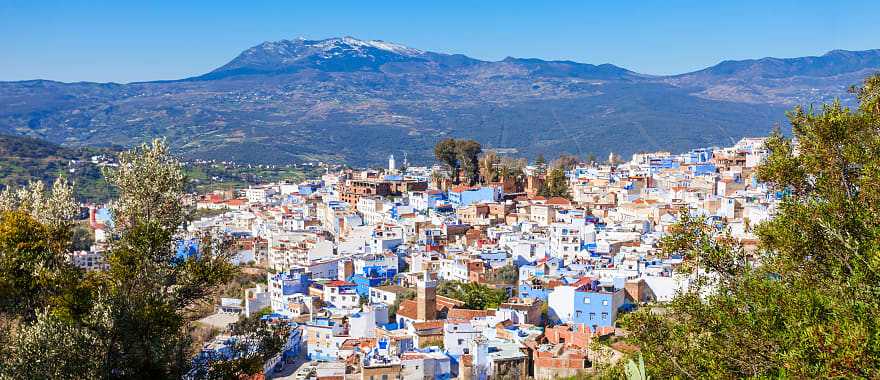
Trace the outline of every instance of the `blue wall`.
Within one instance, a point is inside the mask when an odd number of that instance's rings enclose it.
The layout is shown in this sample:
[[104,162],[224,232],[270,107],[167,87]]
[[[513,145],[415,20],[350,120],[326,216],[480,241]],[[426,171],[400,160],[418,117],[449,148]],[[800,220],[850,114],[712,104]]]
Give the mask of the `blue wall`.
[[550,290],[545,288],[541,289],[533,289],[531,285],[524,284],[520,284],[518,288],[519,296],[524,298],[526,297],[540,299],[547,303],[550,291]]
[[481,188],[459,192],[450,191],[448,196],[451,203],[457,207],[466,206],[473,203],[477,203],[483,201],[495,201],[495,189],[488,187],[481,187]]
[[[587,325],[592,328],[594,325],[600,327],[613,326],[614,320],[614,304],[613,293],[587,292],[575,291],[573,322]],[[591,299],[589,304],[585,302],[586,298]],[[608,304],[603,306],[603,302]]]

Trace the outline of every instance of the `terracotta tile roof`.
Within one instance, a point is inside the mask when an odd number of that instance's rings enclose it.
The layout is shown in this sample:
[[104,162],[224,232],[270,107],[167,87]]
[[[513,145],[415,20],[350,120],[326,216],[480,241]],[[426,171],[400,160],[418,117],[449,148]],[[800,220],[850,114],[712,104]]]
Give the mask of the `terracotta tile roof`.
[[441,320],[431,320],[433,321],[417,322],[412,323],[412,327],[416,330],[422,330],[439,329],[443,327],[445,321]]
[[357,339],[351,338],[353,339],[347,339],[343,341],[339,348],[343,350],[349,350],[359,347],[363,349],[376,347],[376,338],[365,338]]
[[466,191],[478,189],[476,187],[464,186],[456,186],[449,190],[452,192],[460,193]]
[[[410,319],[417,320],[417,306],[416,300],[405,300],[400,303],[397,313],[397,315]],[[461,301],[446,297],[437,295],[435,309],[438,311],[448,310],[465,304]]]
[[437,310],[442,310],[443,307],[451,308],[460,306],[464,305],[464,302],[459,300],[439,295],[436,295]]
[[583,277],[571,285],[577,288],[591,283],[593,279],[590,277]]
[[447,316],[448,319],[454,319],[471,320],[475,318],[483,318],[495,315],[495,310],[484,310],[462,309],[449,309]]
[[553,197],[549,199],[545,202],[549,205],[571,205],[571,201],[567,199],[560,197]]
[[417,305],[415,300],[405,300],[400,303],[397,313],[397,315],[413,320],[417,319]]

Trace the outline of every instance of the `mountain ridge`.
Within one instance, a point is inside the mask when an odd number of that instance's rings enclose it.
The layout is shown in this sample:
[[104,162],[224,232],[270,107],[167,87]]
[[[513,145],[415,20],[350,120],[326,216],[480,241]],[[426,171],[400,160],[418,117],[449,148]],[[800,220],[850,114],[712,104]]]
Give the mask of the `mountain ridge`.
[[829,101],[837,97],[852,101],[846,90],[880,67],[880,49],[854,52],[836,50],[819,57],[726,61],[699,71],[671,76],[644,75],[615,65],[509,57],[499,61],[485,61],[458,54],[435,53],[390,42],[345,37],[321,40],[293,39],[256,44],[208,73],[189,78],[123,84],[34,80],[0,83],[0,133],[29,135],[72,146],[133,145],[154,137],[166,137],[176,151],[188,157],[270,163],[328,160],[362,164],[382,163],[389,153],[409,152],[412,162],[429,162],[434,141],[449,136],[477,138],[487,147],[531,155],[632,153],[644,149],[678,150],[719,143],[745,136],[764,134],[784,120],[783,111],[791,106]]

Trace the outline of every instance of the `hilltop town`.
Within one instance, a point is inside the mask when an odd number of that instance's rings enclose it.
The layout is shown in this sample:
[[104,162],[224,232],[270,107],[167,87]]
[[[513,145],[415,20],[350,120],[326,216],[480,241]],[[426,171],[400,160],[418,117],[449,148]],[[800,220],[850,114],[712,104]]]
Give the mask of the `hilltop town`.
[[[280,182],[193,195],[188,202],[205,216],[189,223],[176,253],[182,258],[200,253],[198,236],[208,233],[225,238],[232,252],[229,259],[255,278],[236,293],[225,293],[199,323],[214,329],[195,360],[196,366],[234,358],[237,338],[232,328],[240,319],[257,316],[265,323],[287,326],[284,348],[263,366],[266,378],[369,379],[495,379],[518,378],[551,379],[594,372],[633,350],[618,339],[626,333],[615,324],[625,313],[644,307],[658,308],[690,284],[691,276],[678,270],[683,257],[661,253],[660,240],[684,215],[701,216],[749,250],[755,249],[754,226],[772,217],[779,197],[756,179],[755,169],[767,156],[763,138],[746,138],[731,147],[694,149],[680,155],[665,152],[634,154],[628,162],[612,156],[605,162],[537,162],[509,171],[495,160],[480,180],[469,183],[464,172],[453,175],[446,166],[416,167],[390,159],[387,168],[332,171],[298,183]],[[95,272],[108,268],[102,253],[109,217],[92,206],[89,223],[96,236],[92,249],[70,255],[76,265]],[[551,184],[553,173],[564,173],[564,184]]]

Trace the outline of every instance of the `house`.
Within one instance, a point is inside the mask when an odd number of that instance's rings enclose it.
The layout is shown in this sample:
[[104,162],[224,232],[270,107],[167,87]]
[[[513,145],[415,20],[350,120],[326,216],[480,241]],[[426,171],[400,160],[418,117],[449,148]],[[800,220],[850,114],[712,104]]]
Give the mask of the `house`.
[[532,353],[534,376],[535,380],[551,380],[577,376],[583,374],[593,366],[589,358],[589,349],[592,337],[590,329],[583,325],[558,325],[546,328],[540,343]]
[[370,303],[383,303],[390,306],[396,302],[398,298],[409,293],[415,294],[413,290],[396,285],[387,285],[383,286],[370,287],[369,293]]
[[243,300],[236,298],[227,298],[223,297],[225,298],[220,298],[220,303],[216,306],[216,313],[241,314],[244,310]]
[[590,278],[583,278],[574,284],[555,287],[548,297],[549,317],[556,322],[569,323],[579,323],[591,327],[594,331],[600,327],[610,327],[614,325],[619,309],[625,302],[625,292],[623,288],[616,288],[612,285],[603,285],[597,280]]
[[500,316],[500,319],[508,320],[518,324],[528,324],[537,325],[541,324],[542,308],[545,303],[541,300],[536,298],[521,298],[513,297],[506,302],[501,304],[495,314]]
[[309,287],[312,282],[310,273],[303,268],[297,267],[293,267],[287,272],[283,272],[274,274],[270,273],[267,274],[268,279],[267,284],[269,295],[270,305],[275,312],[283,312],[288,309],[288,305],[291,297],[297,294],[303,294],[307,293]]
[[494,202],[500,197],[496,188],[488,187],[478,187],[456,186],[448,191],[448,200],[455,208],[466,206],[474,203],[487,202]]
[[443,340],[445,349],[449,355],[457,359],[463,355],[472,353],[470,351],[471,342],[477,337],[481,335],[482,328],[472,325],[471,319],[447,319],[444,324],[443,330],[444,334]]
[[528,364],[529,358],[522,350],[523,346],[517,342],[498,339],[489,339],[483,336],[477,336],[471,343],[470,354],[462,356],[458,377],[476,380],[501,379],[525,379],[528,375]]
[[256,287],[245,289],[244,294],[244,315],[248,317],[259,312],[261,310],[270,306],[270,295],[267,287],[261,284],[257,284]]
[[346,281],[334,280],[323,284],[323,300],[325,304],[329,304],[333,308],[352,311],[358,309],[360,305],[360,297],[356,290],[356,284]]
[[403,379],[411,379],[450,380],[452,377],[452,371],[450,358],[441,352],[435,351],[427,351],[425,352],[408,352],[401,354],[402,370],[401,374]]
[[328,318],[316,318],[304,325],[306,346],[308,351],[307,355],[309,360],[324,361],[332,361],[338,359],[338,347],[346,338],[342,336],[343,330],[342,325]]
[[414,347],[423,348],[444,343],[444,320],[432,320],[434,321],[416,322],[411,323],[408,327],[409,332],[413,335],[414,339],[413,338]]

